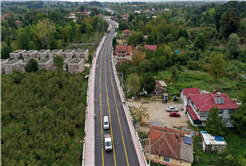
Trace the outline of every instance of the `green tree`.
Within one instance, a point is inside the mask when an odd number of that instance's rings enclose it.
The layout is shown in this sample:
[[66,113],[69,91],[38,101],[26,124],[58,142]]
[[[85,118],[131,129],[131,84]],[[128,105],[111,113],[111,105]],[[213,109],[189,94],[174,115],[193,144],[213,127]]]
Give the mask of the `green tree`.
[[218,78],[222,78],[225,74],[225,70],[226,62],[223,58],[223,55],[224,54],[215,52],[210,55],[210,59],[209,60],[211,64],[209,65],[211,65],[209,70],[209,74],[215,79],[216,83]]
[[114,51],[116,46],[117,45],[117,41],[115,37],[114,36],[112,43]]
[[242,102],[240,106],[239,105],[239,109],[235,109],[233,113],[232,115],[231,113],[231,117],[233,121],[232,122],[233,126],[234,125],[238,132],[242,137],[246,137],[246,89],[243,89],[241,93],[239,94],[239,98],[241,101]]
[[142,86],[147,92],[148,93],[149,93],[153,92],[155,88],[155,83],[156,85],[155,80],[151,73],[143,73],[142,77],[143,79]]
[[25,68],[26,72],[37,72],[39,69],[38,62],[34,59],[30,59],[24,68]]
[[89,53],[88,60],[90,62],[92,62],[93,56],[90,54]]
[[155,40],[155,37],[152,35],[148,35],[147,40],[147,44],[153,44]]
[[56,56],[54,59],[54,63],[56,67],[57,70],[59,71],[63,71],[64,59],[60,56]]
[[220,21],[221,29],[221,33],[226,37],[227,37],[232,33],[237,33],[239,29],[240,23],[240,14],[238,10],[239,9],[233,8],[229,8],[221,17]]
[[205,50],[204,49],[206,45],[206,42],[205,37],[203,33],[200,33],[196,39],[194,45],[197,49]]
[[52,49],[57,49],[58,47],[58,43],[54,36],[52,35],[51,34],[49,38],[49,42],[48,45],[49,43],[49,47],[52,51]]
[[221,116],[219,116],[219,111],[217,106],[212,108],[211,108],[208,114],[208,116],[206,120],[206,124],[205,129],[208,133],[214,136],[221,135],[222,137],[225,133],[225,127],[226,123],[225,119]]
[[219,32],[220,26],[220,20],[223,13],[224,13],[221,8],[217,8],[215,11],[214,18],[215,23],[217,32]]
[[29,38],[28,40],[29,36],[28,35],[23,28],[19,28],[17,32],[17,44],[19,49],[24,49],[29,50]]
[[180,72],[184,71],[183,70],[181,66],[180,67],[180,62],[177,62],[176,66],[178,71],[179,71],[179,76],[180,74]]
[[145,27],[144,23],[141,19],[138,23],[138,29],[143,32],[143,31]]
[[171,73],[172,74],[171,79],[175,82],[179,81],[178,80],[178,75],[179,77],[177,70],[175,66],[173,68],[172,66]]
[[163,36],[162,32],[159,32],[157,36],[157,43],[159,47],[160,45],[161,47],[162,43],[164,43],[165,39],[164,38],[164,34]]
[[8,36],[5,41],[6,45],[10,47],[11,47],[11,43],[12,41],[9,36]]
[[180,39],[179,38],[184,36],[184,34],[181,28],[180,28],[177,35],[176,40]]
[[131,74],[127,77],[126,83],[126,86],[134,96],[135,96],[138,91],[140,90],[140,85],[141,87],[139,76],[135,73]]
[[142,118],[149,119],[150,115],[149,117],[148,108],[149,107],[144,107],[142,103],[140,106],[139,104],[139,108],[135,107],[133,107],[131,108],[133,115],[133,116],[136,120],[136,122],[142,122],[142,119],[144,119]]
[[63,28],[61,30],[61,35],[63,39],[64,42],[67,43],[69,36],[69,28],[67,27]]
[[167,61],[166,65],[170,70],[170,68],[173,64],[173,61],[169,58]]
[[146,73],[148,73],[151,69],[151,65],[150,61],[149,61],[145,59],[144,59],[139,63],[138,68],[138,70],[139,74]]
[[30,41],[29,44],[29,49],[32,50],[37,50],[37,48],[34,42],[32,41]]
[[229,42],[228,40],[227,48],[230,54],[231,59],[235,58],[236,60],[237,58],[237,57],[241,51],[242,50],[239,44],[239,39],[237,35],[238,34],[232,33],[229,37]]
[[181,37],[178,39],[178,43],[181,48],[184,48],[186,44],[186,39],[183,37]]
[[88,39],[90,37],[91,33],[91,32],[93,29],[92,25],[88,23],[86,23],[86,30],[88,35]]
[[1,49],[1,59],[8,59],[10,57],[9,54],[10,52],[11,54],[12,50],[9,46],[6,45],[2,47],[4,48]]
[[189,38],[188,32],[185,30],[183,30],[184,36],[186,40],[186,42]]
[[190,18],[190,14],[186,13],[188,12],[186,11],[185,10],[184,17],[187,23],[188,18],[189,20]]

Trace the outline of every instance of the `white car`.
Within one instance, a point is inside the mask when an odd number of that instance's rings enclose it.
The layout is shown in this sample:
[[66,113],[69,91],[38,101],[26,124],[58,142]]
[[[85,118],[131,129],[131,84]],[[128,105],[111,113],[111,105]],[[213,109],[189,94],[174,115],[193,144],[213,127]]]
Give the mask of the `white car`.
[[173,106],[169,106],[171,107],[166,107],[166,111],[169,112],[178,112],[178,108],[177,108]]
[[111,151],[112,149],[112,144],[111,135],[109,134],[104,135],[105,137],[105,150],[107,151]]

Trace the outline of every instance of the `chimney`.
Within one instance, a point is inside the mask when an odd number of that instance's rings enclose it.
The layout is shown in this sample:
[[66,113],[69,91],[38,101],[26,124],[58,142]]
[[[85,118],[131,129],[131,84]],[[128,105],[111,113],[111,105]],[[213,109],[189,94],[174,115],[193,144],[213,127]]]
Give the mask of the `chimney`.
[[220,92],[217,92],[217,97],[220,97]]
[[213,90],[213,94],[216,94],[216,90]]

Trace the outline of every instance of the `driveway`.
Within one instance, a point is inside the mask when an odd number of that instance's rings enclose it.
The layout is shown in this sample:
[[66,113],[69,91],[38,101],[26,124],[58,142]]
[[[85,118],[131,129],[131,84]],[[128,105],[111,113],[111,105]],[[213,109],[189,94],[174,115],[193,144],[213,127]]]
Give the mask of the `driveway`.
[[[170,101],[165,104],[160,101],[150,101],[150,103],[144,104],[142,106],[149,107],[148,110],[150,117],[147,121],[146,119],[145,122],[151,126],[153,125],[163,127],[167,126],[169,128],[173,128],[173,126],[177,126],[175,127],[181,126],[186,127],[188,126],[187,121],[189,120],[187,116],[186,114],[185,116],[185,111],[181,111],[182,105],[183,104],[178,104],[171,101]],[[181,116],[182,117],[169,117],[169,112],[166,111],[166,107],[168,107],[169,106],[173,106],[177,107]],[[128,101],[128,105],[131,107],[133,106],[138,107],[142,104],[141,103]]]

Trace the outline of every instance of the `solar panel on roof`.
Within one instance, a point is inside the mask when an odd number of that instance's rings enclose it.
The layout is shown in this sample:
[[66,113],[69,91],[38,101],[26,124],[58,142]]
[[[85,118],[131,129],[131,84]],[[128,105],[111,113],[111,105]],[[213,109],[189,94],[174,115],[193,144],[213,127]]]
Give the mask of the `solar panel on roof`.
[[184,137],[184,143],[192,145],[191,144],[191,137],[185,136]]
[[218,98],[214,98],[215,104],[218,104],[217,99]]
[[221,104],[224,104],[224,99],[225,98],[221,97]]
[[221,101],[219,96],[217,99],[218,100],[218,104],[221,104]]

